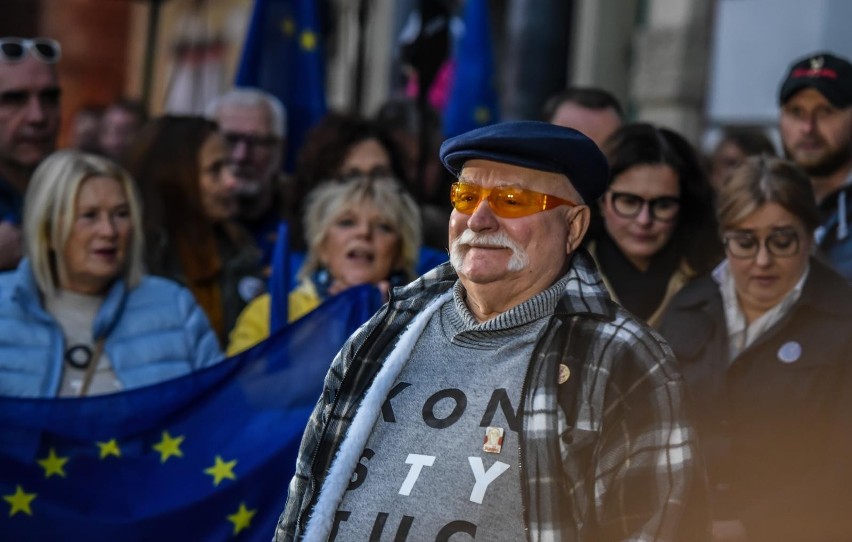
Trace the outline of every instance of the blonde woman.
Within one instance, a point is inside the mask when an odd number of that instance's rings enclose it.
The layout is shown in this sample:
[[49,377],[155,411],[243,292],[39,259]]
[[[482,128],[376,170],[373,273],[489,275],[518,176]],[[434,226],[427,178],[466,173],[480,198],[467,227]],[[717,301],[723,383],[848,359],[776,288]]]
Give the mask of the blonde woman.
[[[376,284],[385,294],[393,286],[404,284],[416,277],[414,270],[421,241],[420,216],[416,203],[394,178],[358,177],[344,182],[329,182],[318,187],[309,197],[304,220],[308,253],[299,274],[300,284],[290,293],[288,301],[288,321],[294,321],[317,307],[323,300],[348,288],[367,283]],[[243,311],[231,336],[228,354],[233,355],[254,345],[269,336],[270,295],[266,294],[256,299]]]
[[77,396],[103,394],[151,384],[176,377],[217,362],[222,356],[208,321],[188,290],[170,281],[143,275],[143,242],[140,205],[130,175],[108,159],[73,151],[60,151],[47,158],[34,173],[25,197],[23,233],[25,257],[16,270],[0,274],[0,395],[28,397]]

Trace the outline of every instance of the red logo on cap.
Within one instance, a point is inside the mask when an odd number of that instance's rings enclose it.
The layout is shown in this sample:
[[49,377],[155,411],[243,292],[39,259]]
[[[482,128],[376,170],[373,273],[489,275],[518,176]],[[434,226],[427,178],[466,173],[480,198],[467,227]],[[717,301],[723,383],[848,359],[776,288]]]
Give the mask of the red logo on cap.
[[801,68],[793,71],[791,75],[792,78],[800,78],[804,77],[811,78],[822,78],[837,79],[837,75],[836,71],[827,68],[817,69],[805,69]]

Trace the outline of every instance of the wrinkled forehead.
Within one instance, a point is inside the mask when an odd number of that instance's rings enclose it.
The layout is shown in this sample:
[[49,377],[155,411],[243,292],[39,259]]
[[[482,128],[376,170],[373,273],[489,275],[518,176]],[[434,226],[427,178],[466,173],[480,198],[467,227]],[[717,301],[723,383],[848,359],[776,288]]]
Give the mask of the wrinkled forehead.
[[[340,166],[338,173],[343,175],[352,174],[370,174],[375,173],[376,168],[391,169],[391,158],[387,150],[377,138],[368,138],[354,144],[348,149]],[[385,171],[384,174],[389,174],[389,171]]]
[[227,103],[222,105],[217,116],[217,121],[222,131],[227,132],[236,132],[259,135],[267,135],[273,132],[273,124],[272,114],[264,103],[252,104]]
[[327,209],[329,213],[326,218],[325,223],[330,224],[342,219],[353,219],[357,221],[376,222],[390,223],[394,226],[398,226],[399,220],[394,214],[393,209],[382,205],[372,197],[361,194],[352,199],[338,202],[338,206]]
[[13,63],[0,61],[0,92],[15,90],[25,90],[36,92],[46,89],[57,87],[58,83],[55,66],[42,62],[28,56],[21,60]]
[[518,186],[523,188],[579,200],[580,196],[566,175],[561,173],[539,170],[495,161],[480,159],[473,159],[465,162],[459,175],[459,180],[488,187],[510,185]]
[[782,108],[793,106],[807,105],[814,104],[819,105],[826,104],[833,105],[825,93],[818,88],[812,85],[803,85],[794,90],[782,104]]

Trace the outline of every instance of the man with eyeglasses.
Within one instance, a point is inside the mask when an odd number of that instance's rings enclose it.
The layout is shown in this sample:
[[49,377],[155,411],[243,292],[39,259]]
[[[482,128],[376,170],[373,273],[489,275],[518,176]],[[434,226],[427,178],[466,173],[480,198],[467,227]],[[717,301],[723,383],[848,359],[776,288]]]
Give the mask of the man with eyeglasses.
[[207,107],[206,116],[218,123],[228,147],[230,164],[233,173],[239,181],[238,196],[240,207],[239,220],[252,234],[258,247],[263,251],[264,266],[270,265],[280,220],[293,219],[292,204],[294,200],[290,187],[281,170],[284,153],[286,133],[286,110],[278,98],[264,91],[253,88],[236,88],[212,101]]
[[828,260],[847,280],[852,280],[852,181],[852,64],[845,58],[826,52],[819,52],[798,60],[792,64],[780,88],[779,97],[781,108],[779,127],[785,154],[810,175],[821,214],[821,224],[816,233],[817,244]]
[[703,540],[707,531],[703,481],[692,424],[683,413],[683,384],[669,347],[649,328],[611,301],[589,254],[580,245],[589,224],[589,203],[597,200],[606,187],[607,163],[597,146],[580,132],[542,122],[521,121],[492,125],[449,139],[441,147],[440,160],[458,179],[451,192],[450,260],[409,285],[394,290],[387,305],[350,338],[332,364],[322,394],[303,437],[296,471],[275,540],[453,539],[453,535],[480,540]]
[[21,259],[21,233],[23,197],[33,171],[46,156],[55,150],[60,120],[60,90],[55,65],[61,55],[59,43],[54,40],[45,38],[26,39],[13,37],[0,38],[0,270],[13,269]]

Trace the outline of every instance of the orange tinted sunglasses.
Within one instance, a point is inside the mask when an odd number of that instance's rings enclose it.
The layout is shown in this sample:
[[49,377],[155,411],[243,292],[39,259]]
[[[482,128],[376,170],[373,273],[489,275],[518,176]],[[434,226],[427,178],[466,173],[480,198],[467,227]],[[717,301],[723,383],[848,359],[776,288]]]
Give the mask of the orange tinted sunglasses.
[[515,218],[527,216],[563,205],[576,206],[574,202],[551,195],[542,193],[513,186],[503,186],[492,188],[488,188],[460,181],[453,184],[451,188],[451,202],[457,211],[464,214],[472,214],[483,199],[487,199],[493,213],[499,217],[506,218]]

